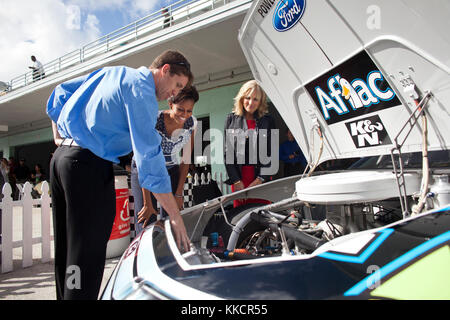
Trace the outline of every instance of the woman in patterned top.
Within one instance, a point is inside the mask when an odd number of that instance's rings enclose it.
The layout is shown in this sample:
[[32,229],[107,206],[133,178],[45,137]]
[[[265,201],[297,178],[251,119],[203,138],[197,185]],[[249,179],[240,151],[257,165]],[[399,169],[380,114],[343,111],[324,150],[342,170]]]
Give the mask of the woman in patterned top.
[[[197,90],[194,86],[188,86],[181,91],[177,96],[169,98],[168,102],[169,106],[169,110],[165,110],[159,111],[156,128],[161,136],[161,146],[166,162],[166,167],[171,178],[172,190],[179,206],[180,210],[183,208],[183,195],[184,185],[189,168],[190,158],[194,143],[194,138],[197,121],[193,114],[194,104],[198,101],[199,97]],[[135,226],[136,235],[140,233],[145,226],[156,220],[156,200],[149,190],[140,187],[135,162],[133,158],[131,168],[131,184],[132,194],[134,198],[134,212],[137,213],[137,222]],[[166,215],[165,211],[161,210],[162,217]],[[183,157],[180,159],[180,153],[183,149]]]

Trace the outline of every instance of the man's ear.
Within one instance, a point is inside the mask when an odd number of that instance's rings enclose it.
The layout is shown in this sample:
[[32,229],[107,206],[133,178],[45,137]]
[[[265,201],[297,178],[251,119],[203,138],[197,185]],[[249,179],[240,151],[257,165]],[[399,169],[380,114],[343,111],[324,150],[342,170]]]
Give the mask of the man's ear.
[[167,74],[170,70],[170,65],[168,64],[164,64],[161,68],[161,70],[163,74]]

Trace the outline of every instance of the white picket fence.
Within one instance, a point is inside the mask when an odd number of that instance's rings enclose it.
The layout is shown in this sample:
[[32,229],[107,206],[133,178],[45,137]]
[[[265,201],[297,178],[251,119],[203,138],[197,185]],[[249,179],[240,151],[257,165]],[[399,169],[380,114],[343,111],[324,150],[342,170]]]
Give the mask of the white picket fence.
[[[51,261],[51,198],[49,194],[49,186],[46,181],[42,183],[42,195],[40,199],[33,199],[31,194],[33,186],[27,181],[20,190],[20,196],[19,200],[15,200],[11,197],[12,191],[10,184],[6,183],[2,188],[3,198],[0,203],[1,215],[1,224],[2,242],[0,246],[1,250],[1,273],[9,272],[13,270],[13,250],[17,248],[22,248],[22,268],[33,266],[33,244],[40,244],[40,256],[43,263]],[[20,210],[22,215],[22,234],[21,238],[13,234],[13,227],[14,213],[20,213]],[[39,223],[33,220],[33,210],[40,210],[40,236],[33,238],[33,223]],[[22,240],[13,240],[18,237]]]
[[[51,198],[49,194],[49,185],[45,180],[42,184],[42,196],[38,199],[33,199],[31,194],[33,187],[28,181],[22,186],[18,185],[20,195],[18,200],[13,200],[12,195],[12,188],[10,184],[6,183],[2,190],[3,198],[0,203],[1,215],[1,227],[2,241],[0,245],[1,257],[1,273],[11,272],[14,268],[13,264],[14,258],[14,249],[22,248],[22,268],[33,266],[33,245],[40,245],[40,251],[36,252],[40,258],[41,262],[45,263],[51,260],[51,252],[53,236],[51,226]],[[203,174],[200,175],[196,174],[188,179],[185,190],[195,186],[209,184],[212,178],[211,173]],[[230,187],[223,182],[228,178],[221,173],[214,173],[214,179],[223,195],[230,193]],[[14,228],[13,224],[14,218],[14,214],[22,213],[22,228]],[[33,236],[33,232],[40,223],[40,232],[34,232],[39,234],[39,236]],[[21,235],[14,234],[14,229],[21,229]],[[40,221],[36,221],[36,217],[40,217]]]
[[[230,187],[224,182],[228,179],[225,174],[216,172],[215,174],[214,172],[214,181],[216,181],[218,186],[220,190],[223,195],[228,194],[232,191],[231,190]],[[192,181],[194,187],[195,186],[202,185],[206,185],[210,183],[212,178],[211,173],[207,171],[207,174],[203,173],[199,174],[195,174],[193,178],[188,178],[188,182]]]

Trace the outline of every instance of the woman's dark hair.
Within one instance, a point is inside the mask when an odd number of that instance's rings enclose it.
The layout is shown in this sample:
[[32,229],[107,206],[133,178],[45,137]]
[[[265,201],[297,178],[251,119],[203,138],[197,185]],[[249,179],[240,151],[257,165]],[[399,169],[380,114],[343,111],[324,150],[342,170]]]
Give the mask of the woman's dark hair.
[[199,96],[198,92],[195,87],[196,86],[187,86],[184,88],[174,97],[169,98],[169,101],[174,104],[178,104],[185,100],[191,100],[195,103],[199,100]]

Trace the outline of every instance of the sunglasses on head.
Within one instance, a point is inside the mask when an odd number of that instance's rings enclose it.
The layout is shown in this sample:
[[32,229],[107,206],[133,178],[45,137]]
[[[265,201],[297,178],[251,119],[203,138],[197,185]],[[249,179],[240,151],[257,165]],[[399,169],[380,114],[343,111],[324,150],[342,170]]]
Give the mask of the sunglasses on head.
[[182,66],[186,68],[190,71],[190,65],[189,63],[181,62],[171,62],[173,63],[168,63],[172,65],[177,65]]

